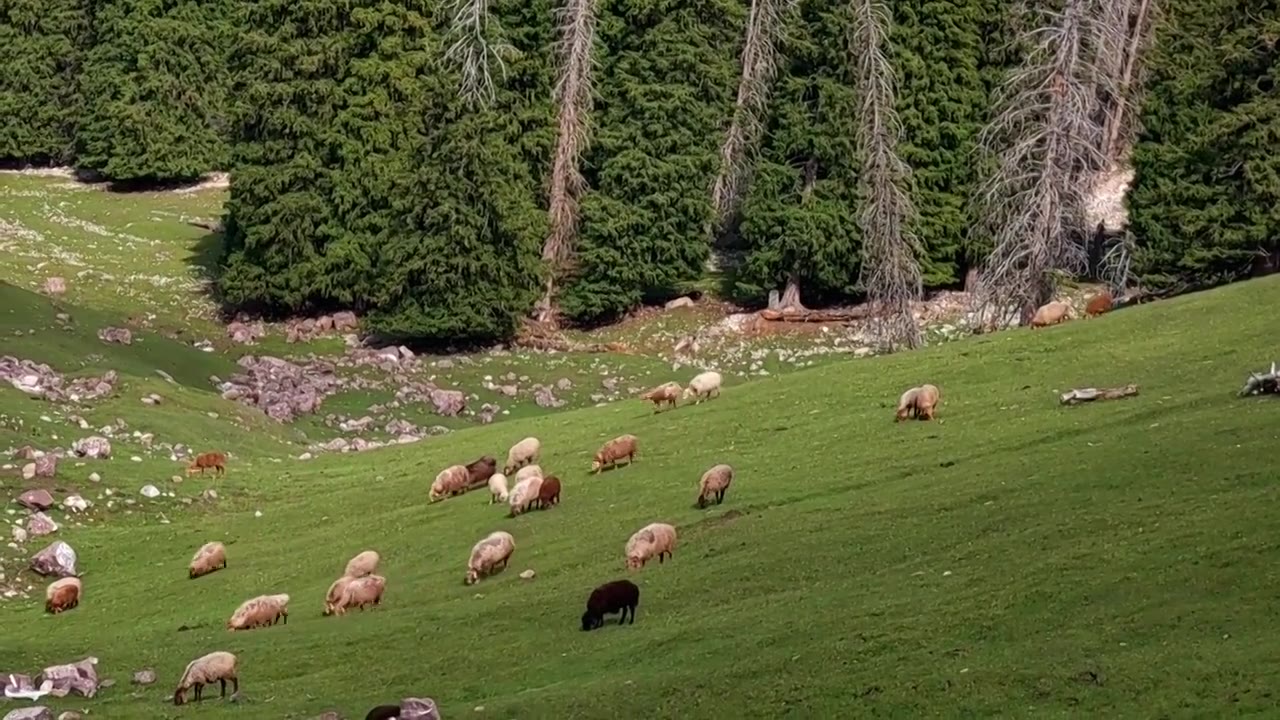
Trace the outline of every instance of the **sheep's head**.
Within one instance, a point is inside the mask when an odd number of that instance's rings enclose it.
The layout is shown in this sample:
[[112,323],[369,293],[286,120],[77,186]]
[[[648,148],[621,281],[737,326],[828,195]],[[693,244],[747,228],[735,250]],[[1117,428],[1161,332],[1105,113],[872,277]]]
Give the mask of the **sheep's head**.
[[696,390],[691,386],[686,388],[685,387],[681,394],[684,399],[687,399],[696,395]]
[[503,469],[503,474],[508,476],[512,474],[517,470],[517,466],[510,464],[506,464]]
[[184,704],[185,700],[185,692],[183,688],[177,688],[174,693],[173,700],[175,705],[180,705]]
[[588,610],[582,615],[582,631],[589,631],[600,627],[603,623],[603,618],[599,617]]
[[638,569],[642,567],[643,561],[641,557],[637,555],[629,555],[626,560],[626,569]]
[[597,472],[601,469],[603,465],[603,461],[602,454],[597,453],[593,460],[592,465],[591,472]]
[[464,579],[464,585],[469,586],[478,582],[479,574],[475,569],[469,569]]

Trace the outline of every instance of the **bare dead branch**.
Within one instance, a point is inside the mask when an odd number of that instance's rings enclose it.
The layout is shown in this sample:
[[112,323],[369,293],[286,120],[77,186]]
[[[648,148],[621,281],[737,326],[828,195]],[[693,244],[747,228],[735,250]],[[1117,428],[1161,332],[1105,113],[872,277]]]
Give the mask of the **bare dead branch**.
[[741,58],[741,72],[733,116],[720,150],[720,168],[711,191],[717,231],[724,228],[737,210],[749,182],[749,154],[752,146],[761,134],[770,90],[777,70],[778,57],[777,44],[783,31],[783,15],[796,6],[798,0],[752,0]]
[[496,64],[505,78],[506,67],[502,55],[515,51],[513,47],[500,41],[501,27],[488,11],[489,0],[449,0],[447,7],[453,14],[449,34],[457,37],[446,51],[446,59],[459,63],[461,72],[460,95],[474,107],[491,104],[497,95],[489,64],[491,58]]
[[594,64],[594,36],[596,17],[596,0],[568,0],[557,12],[559,35],[557,50],[560,62],[554,96],[557,109],[557,143],[553,159],[549,193],[549,233],[544,243],[542,256],[549,266],[545,294],[535,310],[539,319],[547,323],[554,320],[554,298],[557,276],[572,258],[579,218],[579,199],[585,190],[585,183],[580,171],[580,159],[590,140],[590,114],[593,102],[592,75]]
[[855,61],[855,81],[860,102],[856,141],[864,163],[861,179],[864,187],[864,204],[859,217],[863,238],[863,258],[860,283],[867,289],[870,303],[878,307],[873,324],[873,331],[881,343],[889,347],[918,347],[923,340],[913,314],[913,305],[922,295],[922,276],[917,258],[922,254],[919,241],[910,228],[915,213],[906,186],[911,171],[896,153],[902,130],[895,108],[894,74],[885,52],[890,22],[888,11],[879,0],[852,0],[853,22],[850,52]]
[[1108,59],[1103,69],[1114,78],[1112,85],[1113,94],[1102,99],[1111,107],[1104,115],[1100,149],[1112,164],[1124,162],[1133,141],[1140,130],[1138,108],[1141,104],[1146,68],[1143,59],[1153,40],[1155,27],[1160,11],[1158,0],[1119,0],[1107,6],[1110,14],[1104,21],[1105,27],[1122,28],[1124,32],[1106,32],[1102,42],[1102,51]]
[[1083,388],[1073,389],[1061,395],[1059,399],[1061,404],[1070,406],[1082,403],[1103,400],[1111,400],[1137,396],[1139,392],[1139,386],[1134,383],[1119,387],[1107,388]]

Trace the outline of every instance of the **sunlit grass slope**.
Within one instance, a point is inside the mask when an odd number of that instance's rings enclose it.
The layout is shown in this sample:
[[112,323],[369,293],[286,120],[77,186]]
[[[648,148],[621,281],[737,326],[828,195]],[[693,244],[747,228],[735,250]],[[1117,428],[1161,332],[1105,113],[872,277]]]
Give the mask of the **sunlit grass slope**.
[[[118,684],[93,700],[55,700],[57,708],[88,707],[105,718],[306,718],[332,708],[351,718],[406,695],[434,696],[447,718],[570,718],[1125,717],[1223,717],[1274,712],[1280,668],[1276,653],[1279,399],[1234,397],[1246,374],[1275,360],[1273,308],[1280,305],[1280,281],[1270,278],[1040,331],[1019,330],[895,356],[844,363],[726,388],[720,399],[655,416],[639,401],[474,429],[396,449],[229,470],[236,500],[227,511],[183,516],[166,526],[135,519],[67,533],[81,558],[87,595],[78,610],[50,618],[34,603],[0,607],[0,670],[29,669],[94,653]],[[426,489],[439,468],[486,453],[497,455],[529,433],[544,442],[543,467],[565,482],[561,507],[510,519],[482,491],[428,506]],[[591,587],[624,575],[622,549],[631,532],[654,520],[674,523],[681,534],[674,560],[633,574],[643,591],[636,624],[582,633],[577,623]],[[322,595],[351,555],[367,547],[381,552],[388,589],[382,609],[336,618],[320,617]],[[165,704],[185,663],[216,648],[240,655],[245,703]],[[518,546],[508,571],[467,588],[461,582],[471,545],[496,528],[513,532]],[[233,635],[223,625],[238,603],[253,595],[280,592],[293,596],[290,623]],[[892,406],[902,389],[925,381],[941,386],[944,400],[937,422],[893,424]],[[605,440],[626,431],[640,436],[636,465],[589,477],[590,454]],[[714,462],[731,462],[739,473],[723,505],[700,512],[693,507],[698,476]],[[1055,394],[1074,387],[1130,384],[1143,389],[1136,398],[1063,409]],[[197,546],[214,538],[228,543],[230,568],[198,580],[186,580],[186,563]],[[161,682],[143,690],[127,684],[131,671],[155,666]],[[240,435],[208,438],[233,448]]]

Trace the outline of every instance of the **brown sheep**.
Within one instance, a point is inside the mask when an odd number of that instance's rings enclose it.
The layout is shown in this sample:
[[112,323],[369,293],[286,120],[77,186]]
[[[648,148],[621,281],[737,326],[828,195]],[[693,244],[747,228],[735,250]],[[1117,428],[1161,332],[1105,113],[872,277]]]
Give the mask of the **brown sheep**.
[[682,388],[677,382],[667,382],[643,394],[640,398],[654,403],[654,413],[659,412],[664,404],[668,405],[672,408],[677,407],[677,403],[682,393]]
[[175,705],[185,704],[186,691],[194,686],[194,699],[198,702],[201,698],[203,685],[220,681],[222,698],[226,696],[226,681],[231,680],[233,687],[233,697],[238,691],[238,659],[234,654],[223,651],[215,651],[196,659],[187,665],[173,696]]
[[931,420],[935,417],[936,408],[940,400],[940,391],[935,385],[926,384],[908,390],[901,395],[895,416],[895,422],[913,418],[924,420]]
[[734,470],[729,464],[718,464],[704,473],[700,481],[699,493],[696,504],[699,509],[704,508],[714,495],[716,504],[722,503],[725,494],[734,477]]
[[1061,323],[1071,315],[1071,307],[1068,303],[1061,301],[1048,302],[1036,310],[1030,324],[1032,328],[1045,327]]
[[1091,318],[1105,313],[1111,310],[1114,303],[1114,299],[1109,291],[1103,290],[1102,292],[1090,299],[1086,307],[1086,318]]
[[338,600],[334,605],[333,613],[339,615],[345,614],[347,610],[357,607],[363,611],[367,606],[379,606],[385,590],[386,581],[384,577],[376,575],[370,575],[365,577],[355,579],[345,585]]
[[490,456],[484,456],[465,466],[468,473],[468,490],[475,489],[486,486],[490,477],[497,472],[496,459]]
[[73,608],[77,607],[82,593],[82,584],[80,579],[75,577],[65,577],[52,582],[46,589],[46,611],[51,614],[57,614]]
[[637,452],[637,437],[628,433],[606,442],[595,455],[593,459],[592,473],[598,473],[606,466],[616,467],[618,461],[624,458],[628,459],[628,464],[632,463]]
[[202,545],[192,559],[189,566],[189,579],[194,579],[213,572],[219,569],[225,569],[227,565],[224,545],[220,542],[214,541]]
[[206,469],[213,468],[219,476],[225,473],[226,456],[220,452],[208,452],[197,455],[194,460],[186,469],[186,474],[189,476],[197,471],[203,475]]
[[561,492],[561,482],[555,475],[544,477],[540,485],[536,502],[538,506],[544,509],[558,504]]

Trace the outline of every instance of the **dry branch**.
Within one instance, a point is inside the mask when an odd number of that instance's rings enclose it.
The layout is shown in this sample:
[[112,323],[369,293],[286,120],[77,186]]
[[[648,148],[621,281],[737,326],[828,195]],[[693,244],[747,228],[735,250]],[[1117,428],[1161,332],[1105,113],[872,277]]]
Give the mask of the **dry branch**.
[[1157,0],[1116,0],[1105,6],[1108,14],[1103,23],[1103,28],[1116,28],[1120,31],[1105,32],[1099,43],[1104,59],[1098,64],[1112,78],[1101,100],[1108,106],[1104,110],[1099,149],[1113,165],[1125,157],[1139,128],[1137,109],[1140,105],[1144,84],[1145,66],[1142,61],[1153,40],[1155,23],[1160,9]]
[[759,311],[757,315],[762,319],[773,322],[804,323],[839,323],[850,322],[863,319],[872,314],[872,307],[868,305],[863,305],[849,310],[839,311],[807,310],[790,312],[767,309]]
[[595,0],[569,0],[556,12],[559,23],[558,55],[560,59],[559,74],[554,91],[554,100],[557,106],[557,142],[550,179],[549,200],[549,233],[544,243],[542,257],[547,263],[548,278],[544,295],[536,308],[539,321],[550,322],[555,318],[554,299],[557,277],[568,265],[573,255],[579,217],[579,200],[585,189],[585,183],[580,171],[580,159],[590,140],[590,112],[592,108],[592,71],[594,63]]
[[711,191],[717,231],[726,227],[737,210],[748,184],[749,170],[748,156],[753,143],[760,135],[766,114],[768,97],[777,68],[778,57],[777,46],[783,27],[783,15],[794,7],[798,0],[752,0],[741,59],[741,72],[734,111],[729,128],[720,149],[720,168]]
[[449,0],[448,7],[453,13],[449,34],[457,37],[446,52],[445,58],[459,63],[461,72],[460,95],[469,103],[478,106],[494,102],[496,91],[490,70],[489,61],[493,59],[504,76],[506,70],[502,55],[514,49],[510,46],[493,39],[501,37],[501,29],[496,20],[490,17],[488,10],[488,0]]
[[1096,388],[1088,388],[1074,389],[1061,395],[1060,402],[1064,405],[1073,405],[1100,400],[1112,400],[1139,395],[1139,387],[1133,383],[1122,387],[1100,389]]
[[1240,397],[1259,394],[1280,394],[1280,374],[1277,370],[1277,364],[1273,362],[1269,371],[1263,374],[1251,373],[1245,385],[1239,393]]
[[890,19],[887,9],[877,0],[853,0],[853,31],[849,50],[856,63],[855,79],[858,93],[862,99],[858,119],[857,144],[864,161],[861,177],[865,191],[865,203],[859,216],[864,248],[861,283],[866,288],[870,302],[878,306],[873,330],[880,342],[890,348],[898,346],[918,347],[923,340],[913,314],[913,303],[919,300],[922,292],[922,276],[917,258],[922,253],[918,239],[910,229],[914,211],[908,194],[904,188],[909,179],[909,169],[896,152],[902,130],[895,108],[894,74],[885,52]]
[[1107,0],[1066,0],[1062,11],[1041,10],[1039,28],[1025,32],[1019,43],[1029,48],[1025,64],[1010,75],[997,95],[998,116],[981,134],[980,149],[994,160],[995,172],[985,179],[976,199],[975,217],[984,219],[979,230],[990,235],[994,249],[984,262],[973,304],[978,317],[1000,317],[1013,309],[1026,323],[1038,307],[1052,298],[1059,276],[1079,274],[1086,266],[1086,252],[1077,239],[1088,235],[1083,223],[1087,189],[1093,172],[1105,164],[1100,148],[1099,95],[1114,95],[1113,78],[1097,65],[1103,48],[1115,45],[1112,35],[1124,29],[1105,27]]

